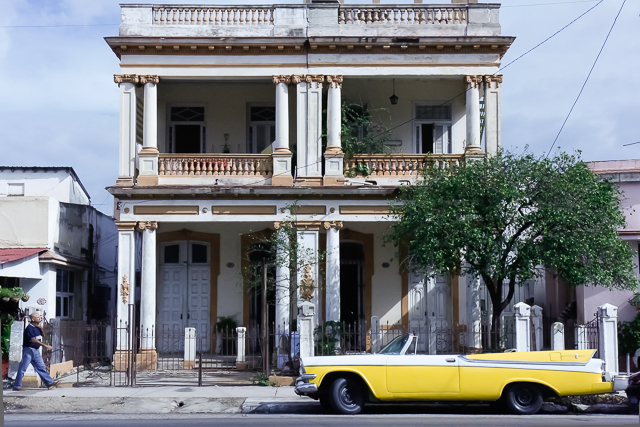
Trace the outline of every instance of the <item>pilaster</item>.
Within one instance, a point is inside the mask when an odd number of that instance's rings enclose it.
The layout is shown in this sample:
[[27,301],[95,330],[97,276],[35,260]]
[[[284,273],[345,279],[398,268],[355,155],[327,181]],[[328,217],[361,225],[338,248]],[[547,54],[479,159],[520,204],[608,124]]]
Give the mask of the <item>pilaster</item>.
[[496,155],[501,146],[501,86],[503,79],[503,75],[485,75],[484,80],[485,118],[485,150],[488,156],[492,156]]
[[297,152],[297,180],[305,185],[312,186],[322,185],[322,87],[324,80],[324,75],[310,75],[300,76],[294,75],[291,80],[297,83],[297,119],[298,129]]
[[155,348],[156,312],[156,271],[157,267],[156,260],[156,230],[159,224],[155,221],[143,221],[138,223],[138,229],[142,231],[142,254],[141,277],[140,325],[140,347],[137,358],[138,366],[142,369],[157,369],[157,353]]
[[327,247],[326,258],[326,295],[325,320],[339,322],[340,320],[340,230],[343,226],[343,221],[325,221],[322,226],[327,232],[327,238],[326,243]]
[[157,85],[159,82],[159,77],[154,75],[139,75],[140,83],[144,85],[143,136],[143,149],[138,153],[139,161],[139,175],[137,179],[137,185],[144,186],[153,186],[158,185],[158,158],[159,154],[157,146]]
[[121,75],[114,75],[114,82],[118,84],[120,91],[120,109],[119,132],[119,174],[116,183],[119,186],[133,186],[134,181],[136,149],[135,145],[136,137],[136,92],[135,87],[139,82],[138,76],[134,74],[125,74]]
[[273,75],[273,82],[276,88],[276,138],[272,153],[273,165],[274,170],[272,180],[272,185],[279,186],[291,186],[293,182],[291,167],[291,160],[292,154],[289,147],[289,113],[288,86],[291,82],[291,76],[285,75]]

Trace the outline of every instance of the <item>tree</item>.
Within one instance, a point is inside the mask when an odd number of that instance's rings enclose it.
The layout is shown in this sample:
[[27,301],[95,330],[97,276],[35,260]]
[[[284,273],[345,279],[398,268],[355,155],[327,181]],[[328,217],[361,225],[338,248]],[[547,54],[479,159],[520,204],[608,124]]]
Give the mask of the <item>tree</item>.
[[[424,179],[412,186],[401,187],[393,213],[399,218],[393,227],[392,240],[408,245],[412,266],[437,274],[458,274],[481,278],[490,296],[493,308],[493,317],[491,326],[492,348],[498,348],[497,336],[500,329],[500,315],[512,299],[516,285],[543,274],[545,268],[553,271],[569,285],[599,285],[607,287],[635,289],[638,282],[633,273],[632,249],[618,237],[618,230],[626,224],[620,208],[622,194],[617,186],[590,171],[578,155],[560,154],[554,158],[539,157],[526,152],[522,155],[500,153],[493,157],[467,162],[451,169],[438,168],[434,163],[425,169]],[[508,292],[503,296],[503,284],[508,280]]]

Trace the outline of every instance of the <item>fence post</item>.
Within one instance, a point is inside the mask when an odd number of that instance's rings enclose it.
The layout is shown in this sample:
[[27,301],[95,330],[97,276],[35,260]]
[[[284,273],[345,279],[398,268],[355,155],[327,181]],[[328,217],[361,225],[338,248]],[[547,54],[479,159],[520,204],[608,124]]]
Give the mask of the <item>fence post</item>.
[[530,324],[531,309],[530,306],[523,302],[521,302],[514,305],[515,321],[516,351],[521,352],[525,352],[530,351],[531,346],[530,337],[531,337]]
[[246,327],[236,327],[237,337],[237,349],[236,368],[240,369],[246,365],[245,354],[246,350],[245,349],[245,345]]
[[315,307],[313,303],[304,300],[298,307],[298,314],[297,325],[300,336],[300,358],[310,357],[314,356],[314,323]]
[[372,353],[376,353],[380,351],[380,317],[375,315],[371,317],[371,347]]
[[598,334],[599,352],[598,357],[605,361],[605,371],[612,374],[618,374],[618,350],[617,327],[617,307],[611,304],[606,303],[598,307]]
[[564,339],[564,325],[560,322],[554,322],[551,327],[551,340],[552,350],[565,350]]
[[190,369],[195,366],[196,350],[196,328],[189,327],[185,329],[184,357],[183,369]]
[[434,317],[429,317],[427,321],[427,330],[428,348],[428,352],[431,356],[437,354],[437,343],[436,326],[435,322]]
[[537,305],[531,307],[532,326],[534,327],[533,334],[535,342],[531,343],[535,345],[535,348],[532,348],[533,351],[541,351],[543,348],[543,319],[542,314],[543,308]]
[[587,349],[588,345],[587,329],[586,325],[575,325],[575,347],[580,350]]

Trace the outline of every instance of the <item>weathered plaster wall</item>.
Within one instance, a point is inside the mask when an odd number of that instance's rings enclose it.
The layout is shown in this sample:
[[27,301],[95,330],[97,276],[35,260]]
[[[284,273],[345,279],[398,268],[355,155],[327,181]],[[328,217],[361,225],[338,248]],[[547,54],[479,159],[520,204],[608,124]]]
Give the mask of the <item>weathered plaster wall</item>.
[[26,197],[9,197],[0,199],[0,247],[48,247],[50,242],[49,238],[51,225],[49,221],[50,205],[50,197]]
[[7,196],[9,183],[24,183],[24,196],[30,197],[39,196],[49,196],[66,203],[89,204],[89,198],[78,182],[65,170],[46,170],[30,169],[22,170],[17,169],[13,170],[0,170],[0,198]]

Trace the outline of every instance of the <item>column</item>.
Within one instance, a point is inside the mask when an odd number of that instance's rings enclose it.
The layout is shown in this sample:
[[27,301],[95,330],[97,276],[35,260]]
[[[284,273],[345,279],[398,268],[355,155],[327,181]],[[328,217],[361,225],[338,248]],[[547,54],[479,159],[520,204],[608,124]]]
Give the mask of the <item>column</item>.
[[303,301],[311,302],[315,306],[314,320],[317,325],[318,291],[318,248],[320,221],[296,221],[297,230],[296,232],[298,245],[297,252],[297,285],[298,283],[297,295],[299,304]]
[[531,348],[531,334],[530,325],[531,307],[525,303],[521,302],[514,305],[515,320],[516,350],[518,352],[528,352]]
[[327,230],[326,248],[326,294],[325,321],[332,321],[339,322],[341,317],[340,314],[340,240],[339,233],[343,225],[343,221],[325,221],[323,224],[324,229]]
[[322,186],[322,84],[324,80],[324,75],[307,75],[303,76],[293,75],[292,80],[297,86],[297,181],[306,186]]
[[115,327],[117,328],[116,339],[116,352],[114,356],[114,366],[116,370],[123,370],[127,369],[129,362],[129,355],[131,335],[135,332],[130,329],[131,321],[129,314],[136,312],[128,307],[134,304],[135,286],[135,221],[115,221],[118,228],[118,280],[116,300],[116,304],[117,318]]
[[138,227],[142,232],[142,254],[141,277],[140,325],[140,348],[137,358],[139,367],[143,369],[156,369],[157,365],[157,353],[155,347],[156,301],[156,230],[158,225],[156,221],[143,221],[138,223]]
[[564,328],[564,324],[560,322],[554,322],[551,327],[551,340],[552,350],[557,351],[561,351],[565,350]]
[[160,77],[152,75],[141,75],[139,78],[144,87],[143,122],[143,147],[139,154],[139,175],[137,181],[137,185],[144,186],[153,186],[158,185],[158,159],[157,136],[157,86]]
[[617,321],[617,314],[618,308],[611,304],[607,303],[598,307],[598,338],[599,342],[598,349],[598,358],[602,359],[605,363],[605,370],[607,374],[614,375],[618,373],[618,344]]
[[341,127],[342,123],[341,112],[341,89],[343,80],[343,76],[333,75],[329,75],[325,77],[329,85],[327,105],[327,147],[324,154],[325,160],[325,175],[323,181],[323,185],[341,185],[344,178],[343,169],[343,161],[344,155],[341,148]]
[[276,334],[277,338],[276,342],[276,346],[278,350],[277,359],[277,364],[278,368],[282,368],[289,358],[288,352],[281,352],[279,343],[281,339],[289,339],[290,313],[290,282],[289,255],[290,245],[288,240],[289,236],[285,230],[281,229],[280,223],[276,222],[274,226],[276,230],[276,260],[276,288],[275,292],[276,298]]
[[272,185],[283,186],[291,186],[293,182],[291,167],[291,158],[292,154],[289,148],[289,111],[288,86],[291,81],[291,76],[279,75],[273,75],[273,82],[276,88],[276,138],[274,143],[272,156],[274,172],[273,172]]
[[126,74],[122,75],[114,75],[114,81],[118,84],[120,91],[120,97],[119,154],[119,175],[116,182],[117,186],[133,186],[133,179],[135,172],[135,163],[136,149],[135,145],[136,137],[136,95],[135,86],[139,81],[138,75],[133,74]]
[[481,352],[482,348],[482,337],[481,322],[482,316],[480,304],[480,289],[481,283],[479,278],[468,276],[466,278],[466,293],[467,315],[467,324],[469,340],[469,347],[475,352]]
[[501,146],[501,100],[500,89],[503,79],[503,75],[486,75],[484,79],[485,118],[485,128],[484,132],[485,136],[485,149],[487,156],[495,156],[498,152]]
[[532,351],[541,351],[543,347],[543,319],[542,314],[543,308],[537,305],[533,305],[531,308],[531,321],[533,329],[533,334]]
[[465,153],[468,155],[476,156],[482,153],[480,142],[480,119],[479,86],[482,81],[482,76],[466,76],[467,91],[466,92],[466,144]]

